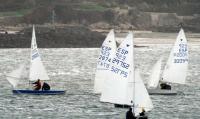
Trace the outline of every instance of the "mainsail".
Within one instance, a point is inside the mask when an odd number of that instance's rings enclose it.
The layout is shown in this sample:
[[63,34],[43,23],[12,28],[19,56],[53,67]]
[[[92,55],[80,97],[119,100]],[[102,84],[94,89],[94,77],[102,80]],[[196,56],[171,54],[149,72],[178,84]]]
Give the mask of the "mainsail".
[[175,43],[174,46],[171,51],[170,54],[168,61],[166,65],[163,73],[163,77],[162,81],[167,82],[174,83],[185,84],[187,74],[188,64],[188,49],[187,42],[184,31],[185,30],[181,29],[178,35]]
[[104,86],[100,100],[100,101],[105,102],[113,103],[116,104],[129,105],[133,105],[133,85],[130,85],[130,77],[134,77],[132,76],[131,76],[133,71],[131,67],[133,64],[132,60],[133,58],[133,37],[132,33],[129,33],[127,37],[125,39],[120,45],[117,49],[116,53],[111,63],[111,66],[109,70],[109,79],[105,80]]
[[45,67],[44,67],[42,62],[40,56],[37,46],[35,33],[35,29],[33,25],[32,39],[31,46],[31,58],[30,69],[29,80],[32,81],[36,81],[37,79],[44,80],[49,80],[49,78],[46,72]]
[[102,91],[103,86],[104,82],[104,80],[108,79],[109,77],[108,71],[110,67],[110,62],[111,62],[116,50],[116,43],[115,39],[114,30],[111,30],[104,41],[100,50],[100,54],[97,62],[97,66],[95,75],[94,88],[94,92],[97,93],[101,93]]

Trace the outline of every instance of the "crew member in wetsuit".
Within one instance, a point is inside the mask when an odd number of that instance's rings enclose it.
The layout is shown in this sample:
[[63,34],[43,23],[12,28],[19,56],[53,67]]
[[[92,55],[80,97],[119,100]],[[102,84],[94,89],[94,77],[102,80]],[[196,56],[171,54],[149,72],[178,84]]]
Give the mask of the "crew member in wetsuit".
[[136,119],[136,118],[133,113],[132,110],[131,106],[128,111],[126,113],[126,119]]
[[[171,90],[171,86],[169,84],[162,82],[164,83],[160,83],[160,88],[166,90]],[[163,78],[162,79],[163,81]]]
[[41,88],[41,82],[39,78],[37,81],[32,84],[36,84],[34,86],[34,90],[40,90]]
[[145,116],[145,111],[143,107],[142,109],[142,113],[141,111],[140,116]]
[[50,90],[50,85],[48,83],[44,82],[42,88],[42,90]]
[[171,86],[166,83],[161,83],[160,85],[161,89],[170,90],[171,90]]
[[138,114],[140,115],[139,119],[148,119],[148,118],[145,113],[145,110],[146,109],[142,108],[142,112]]

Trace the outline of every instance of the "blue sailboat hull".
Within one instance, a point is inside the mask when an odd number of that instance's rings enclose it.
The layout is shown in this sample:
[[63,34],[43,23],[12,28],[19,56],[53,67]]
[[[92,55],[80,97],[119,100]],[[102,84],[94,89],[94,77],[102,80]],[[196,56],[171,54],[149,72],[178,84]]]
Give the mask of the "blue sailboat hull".
[[12,92],[15,94],[26,94],[39,95],[58,95],[65,94],[65,91],[63,90],[47,90],[49,91],[41,90],[37,91],[35,90],[13,90]]

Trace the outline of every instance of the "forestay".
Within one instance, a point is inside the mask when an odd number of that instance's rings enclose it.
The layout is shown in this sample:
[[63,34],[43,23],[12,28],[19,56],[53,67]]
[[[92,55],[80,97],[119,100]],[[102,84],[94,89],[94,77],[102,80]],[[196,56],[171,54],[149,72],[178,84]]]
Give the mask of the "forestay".
[[165,69],[163,73],[163,80],[161,81],[167,82],[183,84],[185,84],[187,74],[188,64],[188,49],[187,42],[184,31],[185,30],[181,29],[178,35],[175,43],[173,49],[172,49],[167,63],[165,67]]
[[30,71],[29,80],[32,81],[36,81],[37,79],[44,80],[49,80],[49,78],[46,72],[45,67],[44,67],[42,62],[40,56],[37,46],[35,33],[35,29],[33,25],[32,39],[31,46],[31,56]]
[[111,62],[116,50],[116,43],[115,39],[114,30],[111,30],[104,41],[100,50],[100,54],[97,61],[97,66],[95,75],[94,88],[94,92],[97,93],[101,93],[102,91],[103,86],[104,82],[104,80],[106,80],[111,77],[109,77],[109,73],[108,71],[110,67],[110,62]]

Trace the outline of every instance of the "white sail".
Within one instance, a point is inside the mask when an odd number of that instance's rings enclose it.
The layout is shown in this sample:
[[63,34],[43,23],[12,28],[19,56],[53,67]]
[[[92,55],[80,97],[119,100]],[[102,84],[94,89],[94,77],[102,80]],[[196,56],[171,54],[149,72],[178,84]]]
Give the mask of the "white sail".
[[153,67],[150,77],[149,81],[148,82],[148,88],[156,88],[158,86],[160,78],[161,70],[162,60],[162,56],[156,63]]
[[17,86],[19,81],[21,77],[22,72],[24,68],[24,64],[20,65],[18,69],[15,70],[10,73],[9,72],[6,76],[6,78],[13,87],[14,88]]
[[133,77],[133,68],[131,68],[133,65],[133,36],[132,32],[130,32],[123,42],[120,45],[117,49],[116,53],[112,61],[111,66],[109,70],[110,73],[109,74],[107,80],[105,80],[105,84],[101,95],[100,101],[105,102],[113,103],[116,104],[129,105],[133,105]]
[[184,31],[185,30],[181,29],[177,37],[176,41],[172,50],[169,57],[168,61],[166,65],[163,73],[163,77],[162,81],[167,82],[183,84],[185,84],[187,74],[188,64],[188,49],[187,42]]
[[108,72],[110,66],[110,62],[111,62],[116,50],[116,43],[115,39],[114,30],[111,30],[107,36],[104,42],[103,43],[101,48],[99,57],[97,62],[97,66],[95,75],[94,88],[94,92],[97,93],[101,93],[102,91],[104,80],[108,79],[107,78],[107,75],[110,75],[106,72]]
[[135,71],[135,78],[134,82],[135,80],[134,84],[135,83],[134,87],[135,85],[134,91],[135,89],[134,94],[134,112],[137,117],[141,111],[142,113],[142,108],[146,109],[145,110],[145,111],[149,111],[153,109],[153,105],[149,95],[145,86],[142,80],[138,69],[136,70]]
[[44,80],[49,80],[49,78],[46,72],[45,67],[44,67],[42,62],[40,56],[37,46],[35,33],[35,29],[33,25],[32,39],[31,46],[31,58],[30,69],[29,80],[32,81],[36,81],[37,79]]

